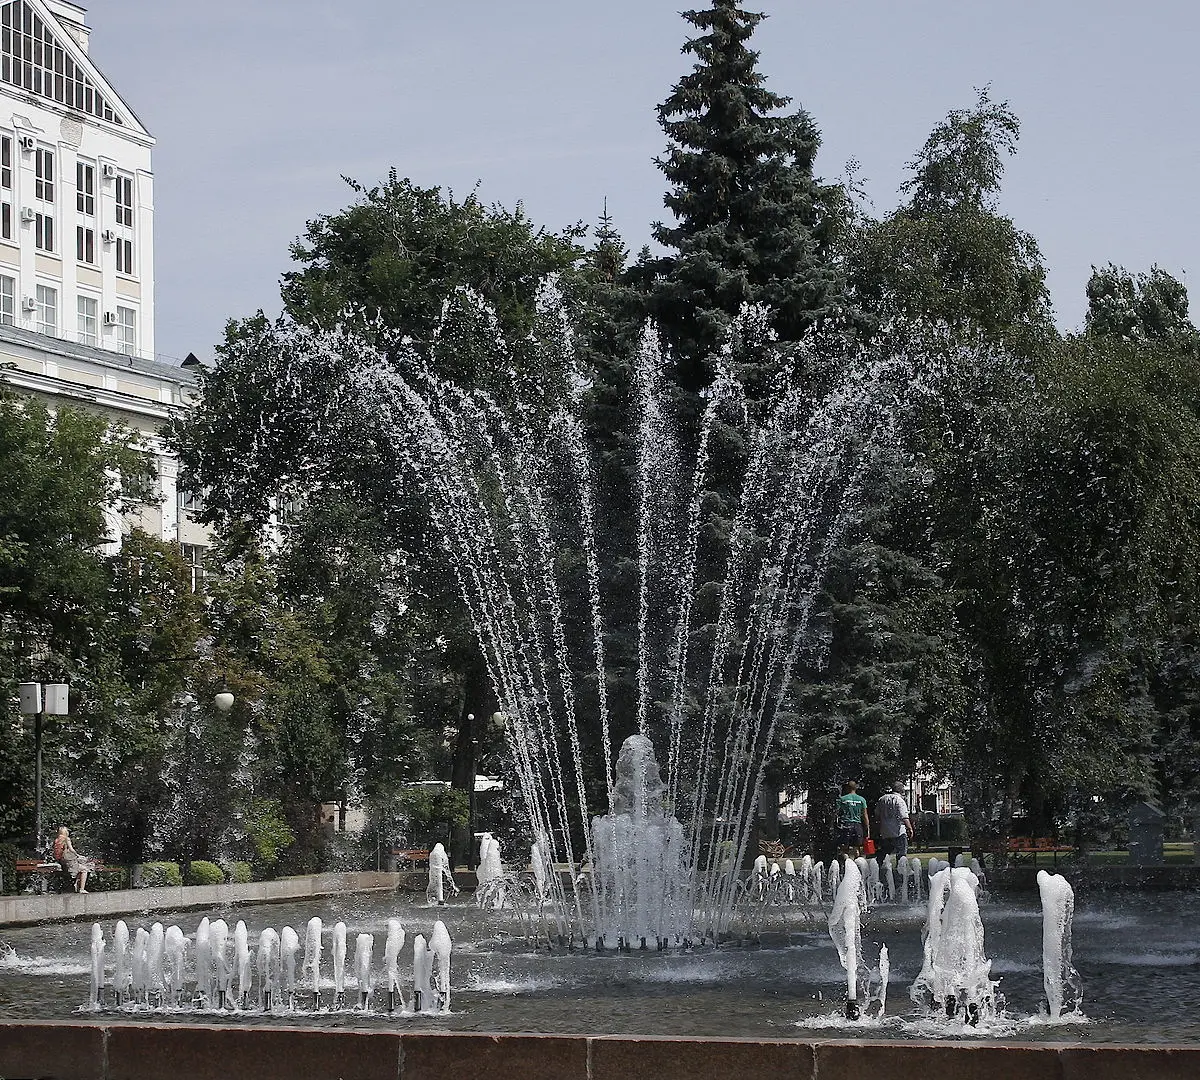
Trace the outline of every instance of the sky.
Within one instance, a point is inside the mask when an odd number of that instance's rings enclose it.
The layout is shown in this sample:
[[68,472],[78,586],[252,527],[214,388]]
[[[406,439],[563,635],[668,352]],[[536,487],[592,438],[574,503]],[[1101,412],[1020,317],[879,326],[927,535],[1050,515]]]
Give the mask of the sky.
[[[289,267],[288,248],[310,219],[345,208],[354,198],[342,175],[371,184],[392,168],[423,186],[437,186],[511,207],[521,201],[533,220],[553,230],[597,219],[604,201],[632,251],[649,241],[651,223],[664,218],[665,181],[653,162],[666,146],[654,109],[692,62],[679,51],[690,30],[676,3],[640,0],[91,0],[91,56],[155,136],[156,348],[163,358],[210,357],[228,319],[279,310],[278,279]],[[1009,160],[999,207],[1040,244],[1059,324],[1067,330],[1082,324],[1089,267],[1113,262],[1140,273],[1157,264],[1188,283],[1188,270],[1200,265],[1200,127],[1196,112],[1195,56],[1200,43],[1200,2],[1153,0],[1136,8],[1125,0],[822,0],[747,0],[746,7],[769,14],[752,39],[770,88],[812,114],[823,136],[816,172],[834,180],[855,160],[876,215],[896,207],[907,164],[948,110],[972,107],[979,86],[1010,105],[1023,123],[1018,154]]]

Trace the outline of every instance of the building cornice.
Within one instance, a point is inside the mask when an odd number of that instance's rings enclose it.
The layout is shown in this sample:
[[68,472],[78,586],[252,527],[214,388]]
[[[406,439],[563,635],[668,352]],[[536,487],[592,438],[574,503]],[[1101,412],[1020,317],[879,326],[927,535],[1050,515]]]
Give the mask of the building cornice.
[[117,413],[137,416],[163,423],[189,409],[189,405],[157,401],[114,389],[95,387],[13,367],[0,369],[0,384],[22,392],[69,402],[77,402],[86,407],[107,409]]

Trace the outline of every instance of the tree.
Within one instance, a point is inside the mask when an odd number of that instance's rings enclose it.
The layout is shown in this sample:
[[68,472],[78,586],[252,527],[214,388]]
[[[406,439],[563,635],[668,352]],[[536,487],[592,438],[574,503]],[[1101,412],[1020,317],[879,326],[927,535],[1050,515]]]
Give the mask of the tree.
[[880,220],[864,219],[850,241],[849,272],[855,297],[876,327],[899,318],[934,320],[1026,353],[1054,335],[1043,264],[1035,239],[997,211],[1004,158],[1015,153],[1020,123],[1006,103],[994,103],[984,88],[973,110],[954,110],[933,131],[908,169],[913,173],[901,189],[910,195],[907,203]]
[[[130,434],[94,413],[60,407],[53,416],[42,402],[0,393],[0,679],[7,688],[5,703],[15,701],[15,682],[26,680],[68,680],[83,687],[92,676],[109,625],[111,566],[103,551],[108,535],[106,508],[117,513],[131,505],[149,477],[150,465]],[[10,780],[0,786],[0,830],[31,836],[33,829],[33,740],[5,705],[4,735],[0,737],[0,776]],[[77,723],[74,717],[46,729],[45,745],[50,748],[72,739]],[[45,788],[48,795],[53,792],[54,770],[49,768]]]
[[1157,266],[1135,278],[1125,270],[1110,263],[1102,269],[1094,268],[1087,286],[1088,307],[1085,332],[1090,335],[1114,337],[1129,340],[1147,340],[1170,341],[1195,347],[1200,341],[1200,335],[1188,316],[1188,297],[1186,287],[1171,275]]
[[655,224],[653,237],[674,252],[650,266],[654,278],[647,283],[651,310],[677,354],[675,377],[682,388],[695,392],[713,379],[712,357],[743,304],[764,304],[771,310],[774,329],[783,340],[795,341],[817,320],[838,310],[843,302],[842,281],[830,257],[843,203],[840,189],[815,180],[813,166],[820,139],[812,118],[802,110],[790,115],[777,115],[792,100],[767,90],[748,40],[765,16],[743,10],[735,0],[715,0],[710,8],[684,12],[682,17],[704,33],[687,41],[682,51],[697,58],[693,70],[681,78],[657,113],[670,143],[666,156],[656,162],[672,186],[664,201],[676,224]]
[[927,458],[938,479],[933,536],[961,599],[957,611],[979,666],[979,721],[966,732],[962,767],[970,813],[979,821],[990,820],[999,804],[1009,816],[1022,807],[1045,829],[1081,794],[1145,795],[1151,791],[1154,705],[1147,688],[1162,631],[1175,607],[1194,610],[1199,516],[1195,364],[1174,349],[1080,337],[1049,350],[1025,372],[1002,354],[944,397],[948,411],[931,423],[943,434],[940,451],[929,439]]
[[[494,308],[501,331],[516,340],[531,330],[536,293],[544,277],[570,272],[580,258],[577,228],[558,235],[536,226],[518,203],[516,210],[484,205],[474,191],[461,201],[437,188],[422,188],[391,170],[385,183],[369,187],[345,178],[358,200],[340,212],[310,221],[303,236],[291,246],[292,259],[302,268],[284,273],[281,290],[286,312],[298,323],[331,326],[356,311],[417,340],[426,341],[438,324],[446,300],[459,288],[471,288]],[[469,386],[478,385],[481,375],[470,366],[471,357],[462,357],[440,374]]]

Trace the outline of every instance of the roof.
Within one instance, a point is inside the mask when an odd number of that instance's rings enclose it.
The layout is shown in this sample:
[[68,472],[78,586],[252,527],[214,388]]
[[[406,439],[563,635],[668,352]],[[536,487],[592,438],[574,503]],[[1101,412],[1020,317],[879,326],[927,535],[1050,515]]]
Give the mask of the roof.
[[182,366],[143,358],[46,335],[14,326],[0,324],[0,343],[11,344],[31,350],[87,361],[121,371],[131,371],[192,386],[197,380],[198,368]]

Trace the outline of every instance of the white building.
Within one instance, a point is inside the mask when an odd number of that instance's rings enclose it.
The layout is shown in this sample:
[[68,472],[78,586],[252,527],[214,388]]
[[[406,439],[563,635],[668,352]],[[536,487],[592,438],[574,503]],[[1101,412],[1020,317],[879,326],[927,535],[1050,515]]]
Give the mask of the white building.
[[0,7],[0,321],[52,337],[154,359],[153,176],[150,163],[154,139],[90,60],[84,9],[63,0],[11,0]]
[[158,462],[160,504],[151,503],[130,519],[111,521],[113,542],[134,523],[159,538],[181,543],[185,555],[197,566],[209,533],[190,518],[195,502],[176,485],[177,467],[156,434],[171,412],[190,405],[196,370],[155,360],[152,136],[91,60],[84,9],[65,0],[0,0],[0,383],[49,402],[92,408],[140,433]]

